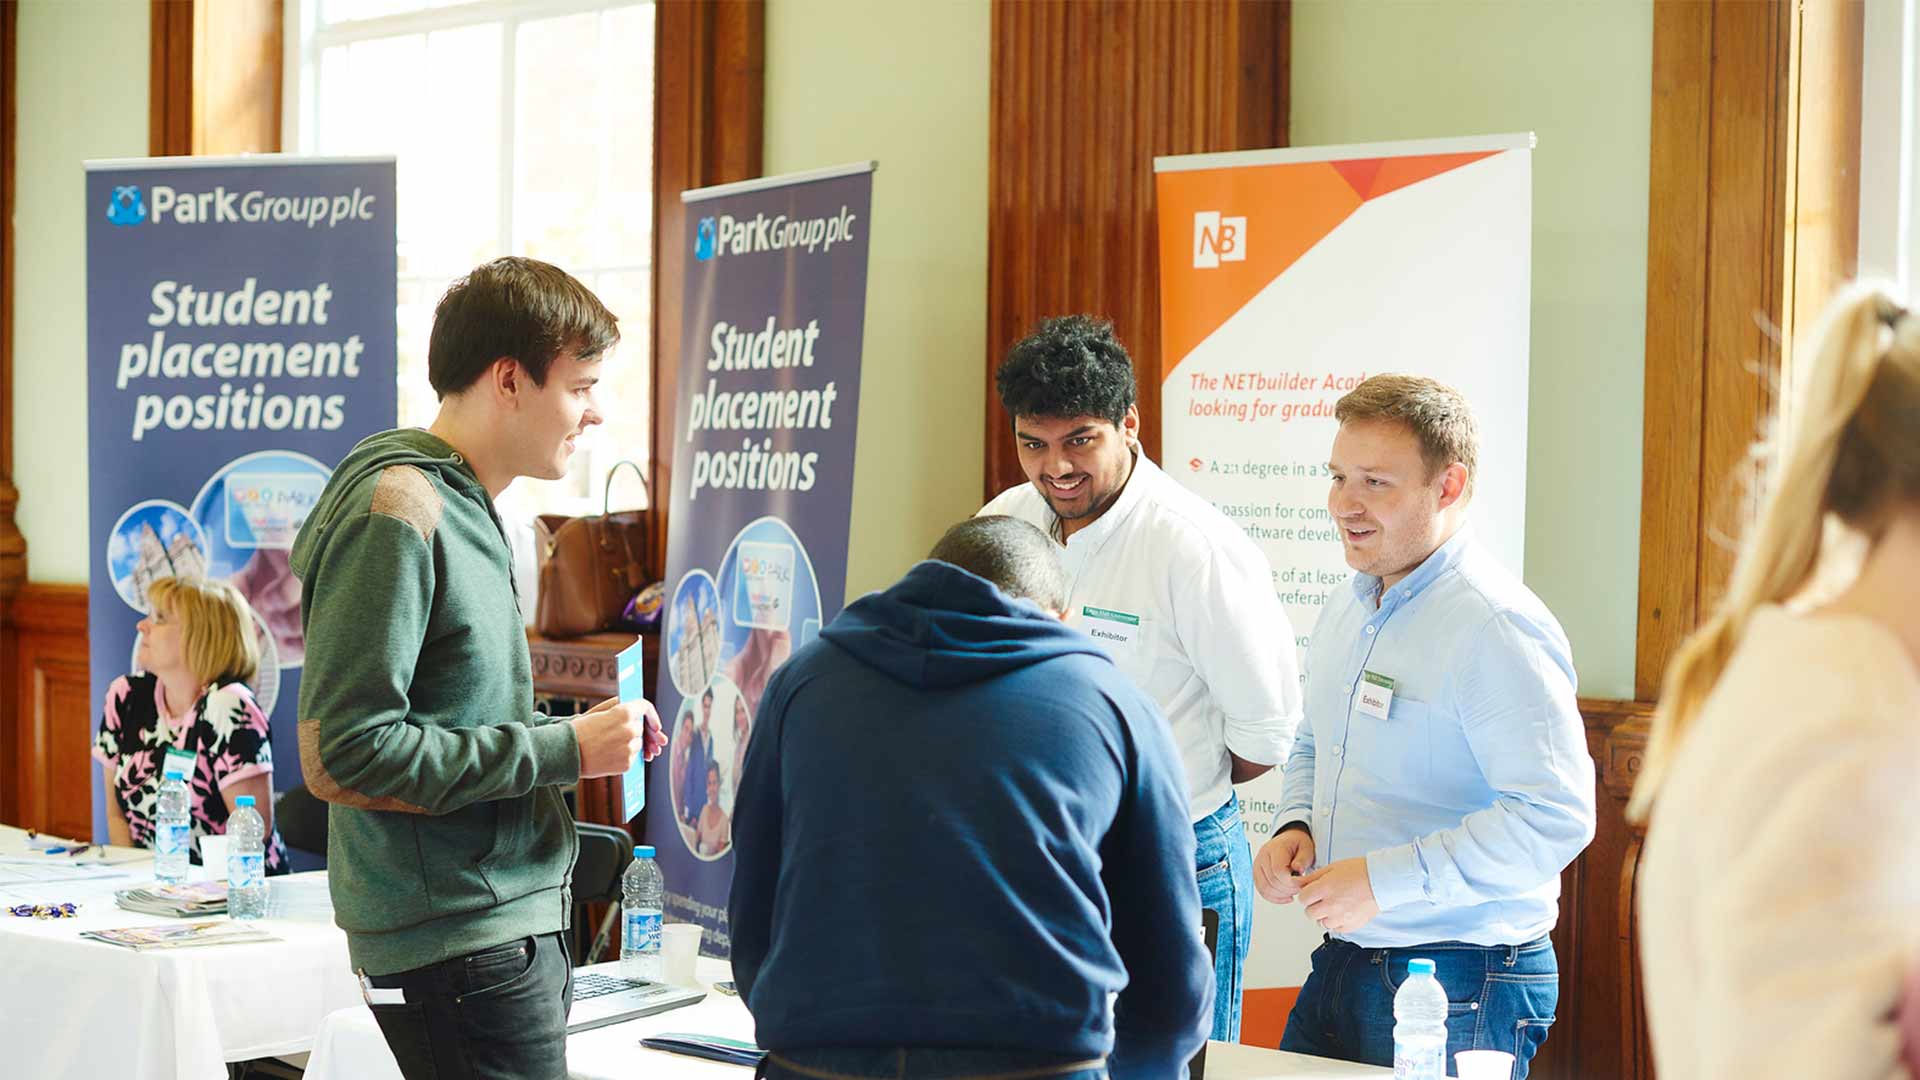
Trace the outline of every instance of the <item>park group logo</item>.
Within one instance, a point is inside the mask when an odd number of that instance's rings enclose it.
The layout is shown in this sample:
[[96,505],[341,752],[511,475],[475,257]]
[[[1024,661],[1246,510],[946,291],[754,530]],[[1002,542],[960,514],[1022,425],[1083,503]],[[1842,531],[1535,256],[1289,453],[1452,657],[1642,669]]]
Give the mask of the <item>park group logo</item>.
[[1223,262],[1238,262],[1246,260],[1246,217],[1225,217],[1218,211],[1195,212],[1194,223],[1193,268],[1216,268]]
[[140,224],[146,220],[148,212],[139,185],[124,185],[114,187],[106,212],[107,219],[115,226],[132,226]]
[[830,251],[834,245],[854,241],[856,216],[843,204],[836,214],[805,219],[781,214],[771,216],[763,212],[746,219],[723,213],[700,219],[696,227],[694,254],[697,261],[704,262],[723,256],[739,256],[772,252],[802,252],[806,254]]
[[697,261],[705,262],[712,259],[716,253],[716,218],[709,216],[698,221],[694,249],[694,255]]

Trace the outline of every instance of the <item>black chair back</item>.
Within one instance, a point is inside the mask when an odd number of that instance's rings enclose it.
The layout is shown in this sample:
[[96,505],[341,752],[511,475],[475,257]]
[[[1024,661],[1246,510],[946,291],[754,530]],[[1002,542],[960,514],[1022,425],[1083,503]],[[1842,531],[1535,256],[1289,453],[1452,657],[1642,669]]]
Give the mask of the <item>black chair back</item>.
[[575,821],[580,846],[572,874],[573,899],[577,905],[592,903],[618,903],[622,896],[622,879],[633,858],[634,842],[624,828]]
[[288,789],[279,795],[274,804],[275,827],[287,846],[324,857],[327,852],[328,820],[328,806],[302,785]]

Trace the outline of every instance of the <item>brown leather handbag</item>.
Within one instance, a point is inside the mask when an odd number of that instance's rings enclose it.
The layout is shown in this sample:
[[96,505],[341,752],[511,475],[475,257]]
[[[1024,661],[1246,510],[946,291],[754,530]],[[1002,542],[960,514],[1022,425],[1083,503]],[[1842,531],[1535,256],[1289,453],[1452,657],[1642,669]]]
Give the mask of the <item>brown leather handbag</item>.
[[609,471],[603,496],[603,513],[599,516],[538,515],[534,523],[538,561],[538,593],[534,627],[541,636],[552,638],[577,637],[614,627],[627,603],[647,582],[650,545],[650,529],[646,511],[634,510],[613,513],[609,511],[612,481],[622,467],[633,469],[646,487],[646,478],[636,463],[622,460]]

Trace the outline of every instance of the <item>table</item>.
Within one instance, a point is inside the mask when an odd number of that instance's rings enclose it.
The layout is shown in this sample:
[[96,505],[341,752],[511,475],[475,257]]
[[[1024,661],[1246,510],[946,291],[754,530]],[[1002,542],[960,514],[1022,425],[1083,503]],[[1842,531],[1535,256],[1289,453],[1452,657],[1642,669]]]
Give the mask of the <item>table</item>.
[[[571,1080],[744,1080],[752,1074],[748,1069],[640,1047],[640,1038],[668,1032],[692,1032],[752,1040],[754,1023],[742,1001],[711,990],[711,983],[732,978],[727,962],[703,957],[696,966],[696,979],[710,990],[707,999],[688,1007],[576,1034],[568,1038],[568,1063]],[[306,1068],[306,1080],[399,1080],[400,1074],[368,1007],[357,1005],[330,1015],[323,1021]],[[1209,1045],[1206,1080],[1375,1080],[1392,1075],[1392,1070],[1218,1042]]]
[[[178,921],[126,911],[113,905],[113,890],[151,882],[151,854],[111,848],[96,879],[23,884],[0,872],[0,893],[6,903],[74,901],[81,906],[78,919],[45,920],[0,916],[0,1034],[8,1076],[190,1080],[225,1080],[227,1062],[305,1052],[325,1016],[360,1000],[342,932],[335,926],[324,871],[271,878],[269,915],[256,925],[283,940],[276,943],[140,952],[77,937],[82,930],[161,925]],[[19,857],[26,853],[24,832],[0,825],[0,856]]]

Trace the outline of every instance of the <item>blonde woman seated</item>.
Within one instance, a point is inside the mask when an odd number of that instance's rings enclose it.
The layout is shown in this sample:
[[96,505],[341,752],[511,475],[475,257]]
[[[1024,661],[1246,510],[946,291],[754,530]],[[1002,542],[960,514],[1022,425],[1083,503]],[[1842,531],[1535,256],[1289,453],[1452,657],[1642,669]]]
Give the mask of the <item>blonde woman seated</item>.
[[105,773],[109,838],[117,845],[151,847],[157,816],[157,798],[168,749],[184,750],[195,758],[188,780],[194,863],[199,863],[198,840],[205,835],[223,835],[235,797],[251,794],[267,829],[265,864],[269,875],[288,872],[287,853],[274,826],[271,794],[272,758],[268,722],[247,684],[256,675],[259,659],[254,619],[243,597],[231,585],[194,578],[172,578],[155,581],[146,589],[152,613],[138,624],[140,639],[135,659],[144,673],[117,678],[107,691],[101,728],[92,748]]
[[[1920,319],[1876,291],[1856,288],[1838,300],[1784,410],[1790,420],[1749,545],[1742,551],[1721,607],[1684,647],[1670,668],[1630,816],[1652,822],[1640,868],[1640,946],[1657,1072],[1672,1077],[1906,1078],[1897,1013],[1906,976],[1920,951],[1920,808]],[[1822,566],[1828,522],[1868,545],[1858,575],[1833,599],[1795,604]]]

